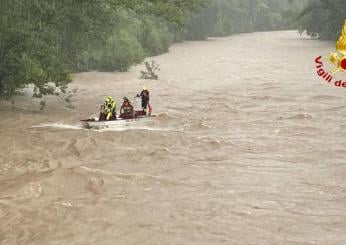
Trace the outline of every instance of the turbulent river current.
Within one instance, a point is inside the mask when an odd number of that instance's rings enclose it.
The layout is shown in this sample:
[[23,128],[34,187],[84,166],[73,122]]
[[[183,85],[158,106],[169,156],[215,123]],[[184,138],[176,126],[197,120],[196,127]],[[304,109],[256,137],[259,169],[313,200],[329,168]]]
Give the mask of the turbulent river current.
[[[45,111],[39,111],[37,103],[27,98],[19,98],[14,105],[3,101],[0,106],[0,244],[56,245],[65,244],[183,245],[216,245],[220,244],[241,245],[295,244],[346,245],[346,88],[334,87],[316,76],[315,58],[320,55],[327,57],[330,52],[335,50],[335,44],[301,37],[294,31],[244,34],[201,42],[188,42],[174,45],[169,53],[153,58],[161,67],[158,81],[142,81],[138,79],[141,66],[134,67],[128,73],[104,73],[92,72],[74,75],[74,80],[70,87],[74,92],[69,106],[59,98],[49,97]],[[141,90],[144,83],[150,91],[152,108],[157,116],[154,120],[110,129],[88,130],[81,127],[79,120],[96,114],[106,94],[114,96],[119,104],[123,96],[131,98]]]

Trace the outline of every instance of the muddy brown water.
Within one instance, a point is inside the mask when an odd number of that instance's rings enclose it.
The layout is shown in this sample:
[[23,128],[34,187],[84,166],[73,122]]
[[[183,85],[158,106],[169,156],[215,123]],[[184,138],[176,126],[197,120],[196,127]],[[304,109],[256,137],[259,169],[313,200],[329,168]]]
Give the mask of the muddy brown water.
[[206,245],[229,244],[236,245],[299,244],[346,245],[346,129],[345,89],[330,86],[317,77],[313,60],[319,55],[327,56],[334,48],[334,44],[298,36],[295,31],[280,32],[244,34],[202,42],[189,42],[174,45],[169,53],[153,58],[161,67],[160,80],[144,82],[151,92],[151,102],[158,117],[152,121],[108,130],[85,130],[80,127],[78,120],[96,113],[105,95],[113,95],[119,100],[125,95],[132,98],[144,83],[137,78],[141,67],[133,67],[129,73],[101,73],[93,72],[75,75],[71,88],[78,89],[71,99],[74,109],[68,109],[62,101],[56,98],[49,98],[46,111],[37,112],[38,105],[27,99],[18,99],[13,111],[8,103],[1,102],[0,136],[0,244],[149,244],[185,244]]

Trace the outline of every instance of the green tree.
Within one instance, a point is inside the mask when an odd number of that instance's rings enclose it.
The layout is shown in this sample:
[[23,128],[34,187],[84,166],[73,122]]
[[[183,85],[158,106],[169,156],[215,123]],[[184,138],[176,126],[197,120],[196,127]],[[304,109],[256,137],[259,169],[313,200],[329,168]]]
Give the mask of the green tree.
[[[156,54],[167,50],[171,40],[167,36],[168,25],[164,28],[153,25],[150,29],[147,40],[139,38],[144,34],[137,34],[142,19],[147,18],[149,23],[159,20],[163,23],[170,23],[178,29],[182,27],[188,14],[198,9],[205,4],[204,0],[167,1],[163,0],[99,0],[95,1],[85,0],[1,0],[0,14],[0,98],[8,98],[14,95],[22,88],[32,83],[38,95],[43,94],[54,93],[50,85],[65,87],[70,80],[68,73],[72,72],[97,68],[109,70],[125,70],[132,64],[139,62],[143,56],[143,49],[149,54]],[[150,40],[155,40],[158,47],[149,47]],[[133,18],[139,23],[134,25],[130,23]],[[133,29],[138,30],[135,34]]]
[[298,18],[298,22],[299,30],[301,33],[305,31],[309,35],[313,37],[317,37],[321,39],[336,40],[339,36],[343,24],[346,17],[346,1],[342,0],[310,0]]
[[225,36],[236,33],[259,31],[269,31],[294,28],[294,19],[303,7],[288,0],[211,0],[209,5],[201,13],[192,16],[186,26],[186,38],[191,40],[200,39],[205,39],[209,36]]
[[135,37],[124,31],[122,31],[113,34],[107,41],[104,49],[102,50],[100,55],[96,59],[98,64],[97,68],[101,71],[125,71],[133,64],[137,64],[142,61],[144,56],[144,52],[140,44]]

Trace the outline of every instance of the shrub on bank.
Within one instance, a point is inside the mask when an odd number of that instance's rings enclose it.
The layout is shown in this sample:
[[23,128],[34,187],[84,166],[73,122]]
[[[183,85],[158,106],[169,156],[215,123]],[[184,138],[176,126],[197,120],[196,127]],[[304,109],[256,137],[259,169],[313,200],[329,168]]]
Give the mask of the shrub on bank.
[[123,30],[113,34],[106,42],[104,49],[99,52],[96,56],[97,69],[101,71],[127,71],[131,65],[140,63],[144,58],[144,52],[142,47],[134,35],[129,34],[127,31]]
[[167,52],[171,43],[173,42],[173,37],[172,33],[168,29],[168,25],[158,23],[158,21],[152,18],[145,18],[142,22],[139,27],[139,31],[138,40],[141,44],[147,56],[152,56]]

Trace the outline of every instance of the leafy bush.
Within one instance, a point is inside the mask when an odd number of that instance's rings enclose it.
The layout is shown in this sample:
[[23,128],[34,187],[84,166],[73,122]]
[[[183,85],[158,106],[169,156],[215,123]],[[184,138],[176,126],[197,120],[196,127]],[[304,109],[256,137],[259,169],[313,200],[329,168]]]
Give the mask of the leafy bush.
[[147,56],[152,56],[157,55],[168,51],[170,44],[172,43],[173,37],[172,33],[168,29],[167,25],[159,24],[156,20],[146,17],[142,22],[138,29],[140,29],[138,39],[142,46]]
[[299,30],[302,34],[305,30],[308,35],[313,37],[317,37],[321,39],[332,40],[337,40],[340,34],[344,21],[345,17],[346,5],[346,1],[342,0],[331,0],[327,1],[323,0],[309,0],[307,5],[298,18],[298,24]]
[[35,38],[29,34],[24,32],[18,32],[16,33],[8,33],[7,38],[0,39],[0,48],[1,52],[0,67],[0,98],[8,99],[13,95],[18,94],[19,90],[30,84],[33,84],[35,89],[35,95],[39,96],[52,93],[52,91],[46,83],[54,83],[55,86],[63,86],[70,82],[69,70],[64,64],[64,59],[55,52],[54,48],[36,36]]
[[97,68],[101,71],[126,71],[133,64],[137,64],[141,62],[144,58],[144,52],[140,44],[135,37],[124,30],[114,33],[107,41],[104,49],[100,51],[100,53],[96,59],[98,63],[98,67]]

